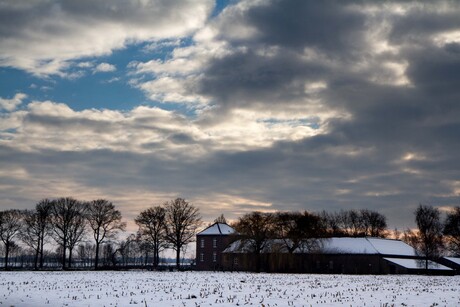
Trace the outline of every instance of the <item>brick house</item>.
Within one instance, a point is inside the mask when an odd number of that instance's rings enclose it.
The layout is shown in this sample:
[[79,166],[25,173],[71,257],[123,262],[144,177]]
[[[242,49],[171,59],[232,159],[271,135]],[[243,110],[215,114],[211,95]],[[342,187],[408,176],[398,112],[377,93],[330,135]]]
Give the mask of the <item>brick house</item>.
[[214,223],[199,233],[197,234],[196,247],[196,270],[223,270],[222,253],[225,248],[227,248],[230,242],[230,235],[236,232],[235,230],[227,224],[223,223]]

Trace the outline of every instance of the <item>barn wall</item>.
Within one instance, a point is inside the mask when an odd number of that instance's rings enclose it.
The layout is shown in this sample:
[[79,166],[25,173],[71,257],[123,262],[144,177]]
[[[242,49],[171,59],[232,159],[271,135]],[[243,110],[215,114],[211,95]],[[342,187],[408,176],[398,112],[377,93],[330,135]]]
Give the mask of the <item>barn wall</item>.
[[[388,263],[379,255],[334,254],[299,254],[277,253],[271,254],[261,254],[261,271],[268,272],[293,273],[316,273],[321,274],[325,273],[334,274],[390,274],[391,269]],[[255,255],[246,253],[223,253],[223,269],[231,271],[235,270],[244,271],[254,271],[256,267]],[[395,274],[400,273],[408,273],[396,267],[392,269]]]

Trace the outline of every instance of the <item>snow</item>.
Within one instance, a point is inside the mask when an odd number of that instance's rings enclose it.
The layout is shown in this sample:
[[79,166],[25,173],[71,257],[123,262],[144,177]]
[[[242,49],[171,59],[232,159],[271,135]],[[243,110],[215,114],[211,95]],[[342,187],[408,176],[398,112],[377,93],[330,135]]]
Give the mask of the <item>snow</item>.
[[229,235],[234,233],[235,231],[232,227],[224,223],[215,223],[202,231],[196,235]]
[[143,307],[160,306],[235,306],[239,305],[270,306],[429,306],[460,306],[460,276],[370,275],[336,275],[266,274],[217,272],[159,272],[137,271],[106,271],[104,272],[0,272],[0,306],[119,306],[138,305]]
[[[249,253],[253,252],[253,245],[252,247],[253,240],[247,239],[249,240],[239,240],[235,241],[228,246],[222,253]],[[283,252],[288,253],[287,249],[283,247],[284,240],[279,239],[272,239],[265,242],[261,252],[264,253],[279,252]]]
[[411,256],[416,256],[416,251],[410,246],[402,241],[389,239],[367,237],[363,238],[352,238],[346,237],[344,238],[332,238],[324,241],[324,245],[323,252],[328,253],[338,253],[361,254],[377,254],[388,255]]
[[[388,261],[409,269],[416,269],[425,268],[425,261],[423,260],[408,259],[400,258],[383,258]],[[447,270],[452,271],[452,269],[437,263],[436,262],[428,261],[428,268],[432,270]]]
[[370,242],[365,238],[355,238],[345,237],[343,238],[332,238],[323,240],[323,247],[321,251],[324,253],[328,253],[330,254],[334,253],[347,254],[378,254],[378,252]]
[[401,241],[397,240],[386,239],[376,238],[366,238],[373,246],[379,254],[388,255],[412,256],[417,256],[415,249],[409,245]]
[[456,257],[443,257],[446,259],[450,261],[459,265],[460,265],[460,258]]
[[[416,256],[415,250],[407,244],[401,241],[388,239],[359,237],[360,238],[348,237],[332,237],[334,238],[322,239],[321,244],[320,252],[328,254],[377,254],[403,256]],[[224,253],[237,252],[250,252],[251,250],[250,246],[247,242],[235,241],[229,247],[224,250]],[[277,252],[284,251],[278,247],[284,242],[278,239],[272,240],[262,252],[269,252],[274,248],[278,248]],[[295,252],[303,252],[304,249]],[[313,252],[318,252],[318,250],[314,250]]]
[[250,245],[248,241],[238,240],[230,244],[223,252],[224,253],[248,253],[252,252],[251,246]]

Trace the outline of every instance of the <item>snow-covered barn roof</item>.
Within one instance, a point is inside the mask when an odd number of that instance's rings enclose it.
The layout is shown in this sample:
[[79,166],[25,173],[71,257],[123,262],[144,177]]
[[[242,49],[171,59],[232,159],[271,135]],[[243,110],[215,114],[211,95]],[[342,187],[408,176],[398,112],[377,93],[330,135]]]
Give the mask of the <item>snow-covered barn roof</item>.
[[[383,258],[386,260],[408,269],[424,269],[425,267],[425,261],[423,260],[410,259],[396,258]],[[438,263],[432,261],[428,261],[428,269],[433,270],[451,270],[452,272],[452,269]]]
[[229,235],[234,233],[235,231],[232,227],[227,224],[223,223],[214,223],[202,231],[197,234],[198,235]]
[[331,238],[323,241],[323,245],[322,252],[325,253],[369,254],[397,255],[402,256],[416,256],[416,251],[410,246],[402,241],[389,239],[365,237],[357,238],[342,237],[338,238]]
[[[227,247],[223,252],[226,253],[248,253],[252,252],[252,249],[250,240],[236,240]],[[262,253],[278,252],[287,252],[287,249],[282,247],[283,243],[283,240],[279,239],[272,239],[265,243],[263,249],[262,248]]]
[[[402,241],[396,240],[376,238],[366,237],[361,238],[339,237],[332,237],[334,238],[319,239],[319,244],[313,245],[315,250],[309,250],[308,247],[303,247],[298,250],[294,251],[296,253],[311,252],[315,252],[330,254],[376,254],[396,256],[417,256],[416,251],[410,246]],[[224,253],[235,253],[233,252],[245,253],[251,251],[251,247],[248,241],[244,241],[238,240],[229,245],[224,251]],[[282,240],[276,239],[267,243],[266,246],[262,252],[265,253],[273,252],[275,247],[277,252],[286,252],[286,249],[280,248],[283,242]]]
[[446,259],[456,264],[460,265],[460,258],[456,257],[443,257]]

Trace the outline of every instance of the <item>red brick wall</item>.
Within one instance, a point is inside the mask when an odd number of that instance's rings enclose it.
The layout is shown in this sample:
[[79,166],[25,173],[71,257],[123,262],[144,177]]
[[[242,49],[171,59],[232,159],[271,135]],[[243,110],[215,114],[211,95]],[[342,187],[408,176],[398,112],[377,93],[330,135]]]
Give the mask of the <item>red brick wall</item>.
[[[198,235],[196,243],[196,268],[199,270],[222,270],[222,251],[228,246],[229,240],[229,235]],[[214,252],[216,255],[216,261],[214,261],[213,256]],[[202,240],[204,240],[204,247],[202,247]],[[215,239],[216,245],[213,245]],[[202,260],[201,255],[204,255]]]

